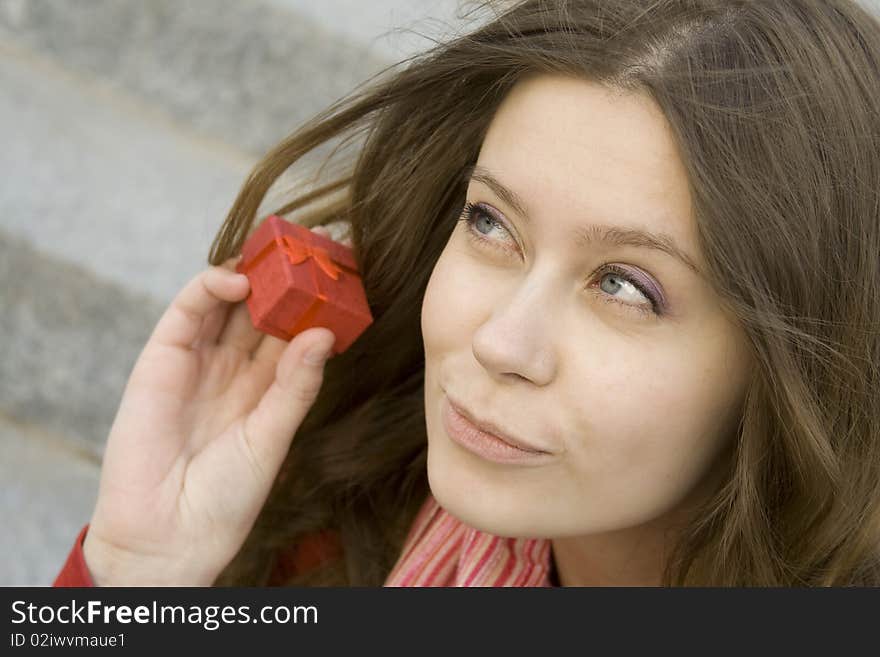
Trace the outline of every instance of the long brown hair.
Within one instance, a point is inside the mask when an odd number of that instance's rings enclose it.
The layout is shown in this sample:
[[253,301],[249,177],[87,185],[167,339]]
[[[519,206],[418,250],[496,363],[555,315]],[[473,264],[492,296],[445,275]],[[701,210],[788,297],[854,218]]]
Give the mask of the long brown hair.
[[667,117],[688,173],[700,240],[711,285],[749,336],[758,369],[746,397],[728,475],[682,536],[665,574],[666,585],[880,585],[880,20],[851,0],[529,0],[517,3],[484,2],[477,8],[493,10],[492,21],[384,70],[284,139],[253,168],[212,245],[208,262],[218,265],[239,251],[271,186],[304,155],[339,138],[344,145],[364,136],[363,144],[337,163],[333,178],[299,193],[273,211],[308,226],[347,219],[374,322],[349,350],[328,362],[321,394],[297,433],[282,473],[244,546],[216,583],[228,585],[264,585],[277,555],[317,530],[337,531],[345,551],[339,559],[290,581],[296,585],[380,585],[396,561],[410,522],[428,492],[420,308],[429,276],[459,217],[467,185],[461,174],[476,158],[487,127],[505,94],[526,74],[570,75],[625,92],[650,94]]

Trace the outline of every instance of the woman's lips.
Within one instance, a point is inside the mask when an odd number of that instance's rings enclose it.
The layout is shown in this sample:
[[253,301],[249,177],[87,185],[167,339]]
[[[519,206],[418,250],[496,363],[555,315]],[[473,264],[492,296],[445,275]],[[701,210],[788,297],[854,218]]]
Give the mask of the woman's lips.
[[481,430],[475,426],[455,409],[448,397],[444,395],[442,412],[444,428],[452,440],[472,452],[488,460],[500,463],[517,464],[539,464],[553,459],[553,455],[546,452],[531,451],[519,448],[506,442],[498,437]]
[[527,441],[515,436],[514,432],[508,431],[489,419],[485,421],[472,412],[463,404],[453,396],[443,391],[454,410],[474,427],[485,433],[500,439],[504,442],[525,451],[550,453],[550,451],[534,445]]

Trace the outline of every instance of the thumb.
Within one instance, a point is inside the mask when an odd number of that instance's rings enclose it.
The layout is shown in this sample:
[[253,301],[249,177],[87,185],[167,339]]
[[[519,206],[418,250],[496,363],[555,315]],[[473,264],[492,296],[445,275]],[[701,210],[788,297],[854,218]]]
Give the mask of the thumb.
[[336,339],[334,333],[328,329],[322,328],[317,328],[308,330],[309,336],[307,345],[303,347],[303,359],[307,364],[314,365],[322,365],[329,356]]
[[257,406],[244,421],[244,433],[255,456],[263,461],[262,465],[268,470],[273,472],[279,467],[289,448],[289,442],[317,397],[323,382],[324,363],[329,356],[336,339],[332,331],[321,327],[310,329],[296,336],[282,354],[276,367],[276,378],[265,393]]

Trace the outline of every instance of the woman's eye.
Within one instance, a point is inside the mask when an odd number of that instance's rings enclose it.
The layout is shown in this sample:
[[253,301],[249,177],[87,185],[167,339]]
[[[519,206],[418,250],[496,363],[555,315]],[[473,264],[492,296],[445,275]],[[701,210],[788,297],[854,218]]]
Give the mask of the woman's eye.
[[634,277],[618,266],[606,263],[599,267],[598,285],[594,285],[604,294],[607,301],[622,305],[641,314],[660,314],[658,310],[659,303],[649,291],[642,286]]
[[[597,288],[603,300],[642,315],[660,315],[660,303],[654,293],[633,274],[628,273],[626,269],[614,264],[604,263],[598,268],[597,284],[591,284],[589,288]],[[489,210],[479,203],[467,202],[460,217],[466,224],[466,235],[475,243],[509,254],[513,250],[501,242],[504,237],[491,237],[492,231],[497,229],[503,233],[510,234],[506,227]]]
[[482,244],[508,252],[510,249],[498,243],[498,238],[491,237],[491,230],[496,229],[509,234],[503,224],[499,221],[486,209],[482,205],[468,202],[463,209],[461,219],[465,222],[467,235],[472,239]]

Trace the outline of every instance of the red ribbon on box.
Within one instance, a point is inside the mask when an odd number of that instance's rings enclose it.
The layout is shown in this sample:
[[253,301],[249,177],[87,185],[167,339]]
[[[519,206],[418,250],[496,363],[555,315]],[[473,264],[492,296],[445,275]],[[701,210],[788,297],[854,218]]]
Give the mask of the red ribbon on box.
[[[357,277],[357,271],[333,260],[329,252],[323,247],[297,240],[288,235],[274,236],[247,264],[241,263],[238,270],[246,274],[260,261],[272,251],[273,246],[277,246],[280,252],[284,253],[292,265],[299,265],[312,258],[318,268],[328,277],[335,281],[340,279],[346,269]],[[314,318],[322,303],[328,301],[329,297],[326,291],[322,290],[320,282],[315,274],[315,268],[311,268],[316,291],[316,297],[308,308],[292,328],[287,329],[288,339],[290,339],[306,327],[312,325]]]
[[267,243],[250,262],[242,266],[243,271],[248,272],[264,257],[270,252],[273,244],[277,245],[280,251],[286,254],[291,264],[297,265],[312,257],[320,269],[328,276],[334,280],[338,280],[345,265],[334,262],[327,250],[319,246],[304,243],[293,239],[287,235],[282,235]]

